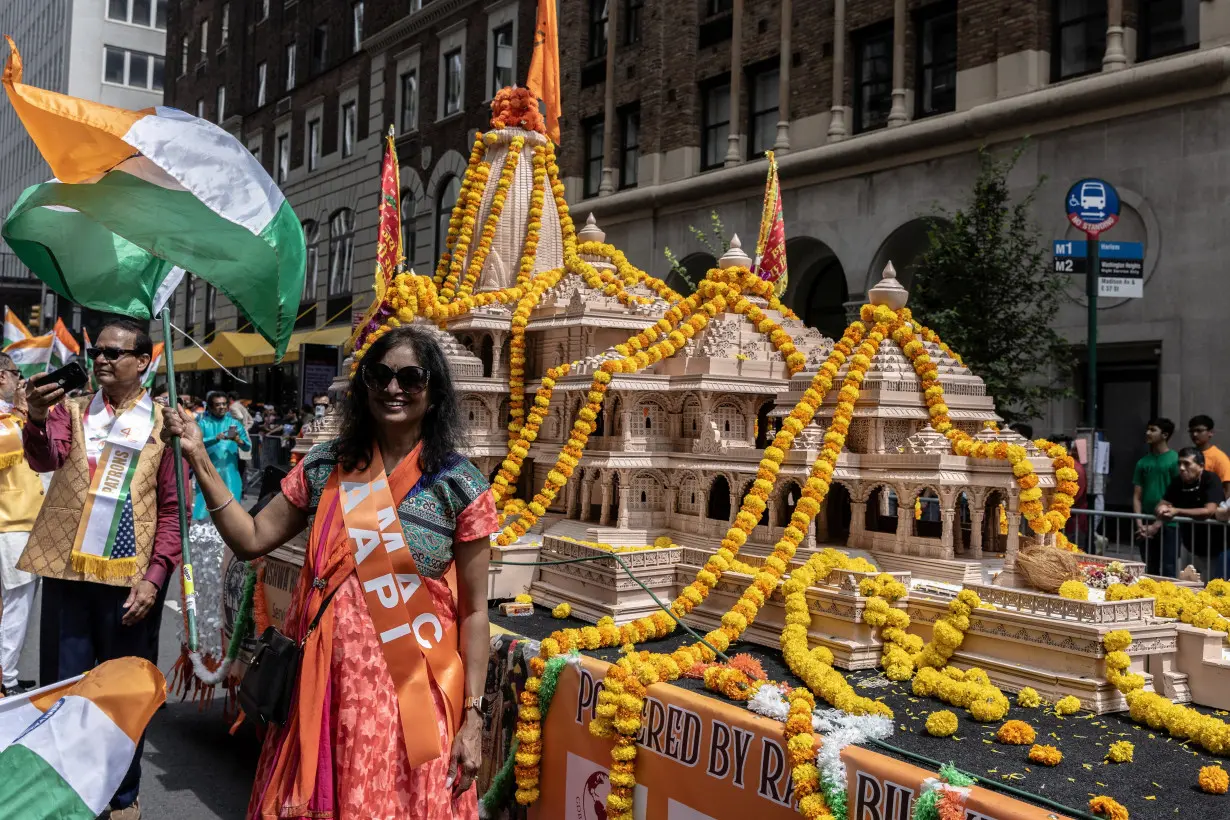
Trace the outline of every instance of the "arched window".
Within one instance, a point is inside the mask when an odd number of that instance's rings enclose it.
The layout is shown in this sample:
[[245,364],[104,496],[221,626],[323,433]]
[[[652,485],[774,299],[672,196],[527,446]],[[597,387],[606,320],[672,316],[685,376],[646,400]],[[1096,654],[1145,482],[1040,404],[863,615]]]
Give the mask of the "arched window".
[[320,228],[319,223],[314,220],[303,220],[302,225],[306,246],[306,258],[304,288],[301,297],[301,302],[310,302],[315,301],[317,292],[318,278]]
[[408,189],[402,191],[401,200],[401,225],[403,252],[405,256],[407,269],[412,268],[415,261],[416,238],[415,225],[415,199],[412,191]]
[[437,191],[436,202],[436,232],[434,250],[434,259],[438,260],[445,250],[447,234],[452,211],[457,203],[460,191],[460,179],[456,176],[451,175],[442,180]]
[[354,212],[348,208],[342,208],[330,215],[329,258],[329,295],[350,294],[355,225]]
[[693,396],[690,396],[684,401],[682,419],[682,437],[686,439],[692,439],[699,438],[701,416],[700,411],[700,404],[697,398]]

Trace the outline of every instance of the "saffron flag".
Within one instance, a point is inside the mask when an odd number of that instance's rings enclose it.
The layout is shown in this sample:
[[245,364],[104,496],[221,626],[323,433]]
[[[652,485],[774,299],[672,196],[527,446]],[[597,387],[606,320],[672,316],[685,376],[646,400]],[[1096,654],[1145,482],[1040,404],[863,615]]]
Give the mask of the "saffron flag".
[[56,369],[78,358],[82,352],[79,344],[58,316],[53,329],[53,342],[49,369]]
[[[155,379],[162,362],[165,344],[161,342],[154,344],[150,363],[143,377],[142,382],[143,386],[147,389],[153,389]],[[93,368],[90,366],[91,378],[93,377]]]
[[560,88],[560,70],[557,17],[557,0],[539,0],[533,49],[527,80],[527,88],[544,104],[547,134],[556,145],[560,145],[560,131],[559,120],[561,115]]
[[788,278],[785,233],[776,160],[772,151],[765,151],[769,162],[761,224],[752,271],[763,280],[775,283],[775,294],[780,297],[785,290]]
[[31,338],[32,334],[26,326],[11,309],[6,306],[5,312],[2,341],[0,341],[0,351],[19,340]]
[[375,299],[352,334],[345,347],[348,352],[361,345],[365,336],[386,318],[382,311],[387,311],[386,295],[404,259],[400,201],[401,191],[399,179],[399,170],[393,129],[391,125],[386,138],[386,145],[381,174],[381,190],[378,211],[377,249],[375,279]]
[[2,81],[11,104],[56,178],[24,190],[8,215],[1,234],[17,255],[51,290],[86,307],[148,320],[159,313],[187,269],[200,276],[228,297],[281,358],[293,328],[304,280],[306,251],[300,222],[280,190],[247,148],[219,126],[173,108],[159,107],[130,111],[22,84],[22,59],[11,39]]
[[6,348],[4,352],[10,356],[21,373],[24,379],[47,371],[51,362],[53,343],[53,334],[46,334],[18,341]]
[[55,818],[59,820],[93,820],[107,808],[128,769],[149,719],[165,700],[165,679],[156,667],[143,659],[127,657],[103,663],[85,675],[25,694],[0,700],[0,804],[8,818]]

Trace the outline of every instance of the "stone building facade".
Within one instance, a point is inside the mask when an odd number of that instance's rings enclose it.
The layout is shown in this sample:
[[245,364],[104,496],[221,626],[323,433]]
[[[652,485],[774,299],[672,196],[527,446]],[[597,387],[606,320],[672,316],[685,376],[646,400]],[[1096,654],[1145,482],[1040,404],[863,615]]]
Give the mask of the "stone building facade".
[[[1093,175],[1116,185],[1124,203],[1122,220],[1106,239],[1145,243],[1145,298],[1099,301],[1099,368],[1101,421],[1113,446],[1108,502],[1122,504],[1131,498],[1131,466],[1143,450],[1142,431],[1150,415],[1167,415],[1181,427],[1190,415],[1204,412],[1224,421],[1230,408],[1230,385],[1206,376],[1230,345],[1221,286],[1208,272],[1220,264],[1219,244],[1227,229],[1223,165],[1230,161],[1230,103],[1224,93],[1230,66],[1230,0],[814,0],[624,0],[561,5],[562,83],[567,117],[561,163],[576,212],[593,211],[614,243],[640,268],[663,271],[668,246],[695,273],[714,261],[688,228],[708,226],[711,210],[746,239],[758,228],[766,166],[761,151],[774,147],[779,157],[791,276],[786,301],[809,323],[833,336],[890,259],[908,284],[913,262],[926,243],[925,215],[963,205],[976,173],[979,146],[1009,152],[1027,141],[1011,182],[1022,195],[1044,177],[1033,211],[1044,240],[1080,238],[1064,219],[1063,196],[1074,180]],[[1085,331],[1084,278],[1076,276],[1055,325],[1083,354]],[[1035,432],[1072,431],[1081,421],[1080,402],[1056,401]]]

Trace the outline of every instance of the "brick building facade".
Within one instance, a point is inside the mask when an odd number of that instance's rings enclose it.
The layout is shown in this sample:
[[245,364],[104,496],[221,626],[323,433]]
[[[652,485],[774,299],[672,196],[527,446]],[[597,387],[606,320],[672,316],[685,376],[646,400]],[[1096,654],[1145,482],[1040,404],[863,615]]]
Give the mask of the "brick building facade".
[[[1206,294],[1224,291],[1213,275],[1225,254],[1217,247],[1230,226],[1221,167],[1230,163],[1230,85],[1230,0],[608,0],[579,0],[561,5],[561,57],[566,118],[561,162],[570,201],[579,215],[592,210],[610,239],[640,268],[665,272],[668,246],[692,273],[702,273],[714,260],[688,228],[709,226],[711,210],[752,249],[760,215],[765,173],[764,147],[779,153],[790,275],[785,300],[809,323],[835,335],[890,259],[908,285],[912,264],[927,243],[926,215],[965,203],[977,170],[976,149],[1013,150],[1029,137],[1011,182],[1023,194],[1045,176],[1033,210],[1043,240],[1080,238],[1066,222],[1062,198],[1073,181],[1095,175],[1117,186],[1124,204],[1121,221],[1107,239],[1145,243],[1144,299],[1101,299],[1099,365],[1104,425],[1115,452],[1107,502],[1125,504],[1145,422],[1156,413],[1181,421],[1198,412],[1225,419],[1230,411],[1230,384],[1204,377],[1230,346],[1224,298],[1215,307]],[[1085,336],[1084,276],[1077,276],[1055,325],[1083,353]],[[1073,430],[1080,421],[1080,403],[1056,401],[1037,431]]]
[[[281,187],[302,222],[308,251],[305,284],[296,330],[350,326],[352,315],[370,304],[374,266],[380,164],[388,126],[395,126],[401,171],[403,223],[408,263],[421,271],[433,269],[439,240],[458,191],[474,129],[488,127],[490,100],[498,88],[524,79],[532,43],[535,9],[533,2],[480,3],[476,0],[412,0],[397,3],[353,0],[185,0],[172,3],[168,23],[167,104],[213,120],[246,144]],[[172,303],[173,321],[204,344],[221,332],[245,329],[242,316],[209,285],[189,278]],[[272,401],[292,400],[296,364],[281,367],[243,368],[240,375],[255,383],[250,392]],[[231,384],[219,370],[192,377],[195,391]]]

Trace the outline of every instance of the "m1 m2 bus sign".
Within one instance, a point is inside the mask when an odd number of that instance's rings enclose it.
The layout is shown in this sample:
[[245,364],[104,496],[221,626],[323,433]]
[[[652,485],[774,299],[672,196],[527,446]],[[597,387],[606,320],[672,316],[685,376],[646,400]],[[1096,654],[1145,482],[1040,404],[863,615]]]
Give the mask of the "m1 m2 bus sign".
[[1075,183],[1068,192],[1066,200],[1066,211],[1069,222],[1092,239],[1113,227],[1118,222],[1120,211],[1120,199],[1114,187],[1106,181],[1087,177]]
[[[1098,295],[1102,297],[1143,298],[1144,261],[1144,244],[1137,242],[1113,242],[1101,240],[1098,244],[1099,268]],[[1089,274],[1089,242],[1085,240],[1053,240],[1053,269],[1055,273],[1072,274]]]

